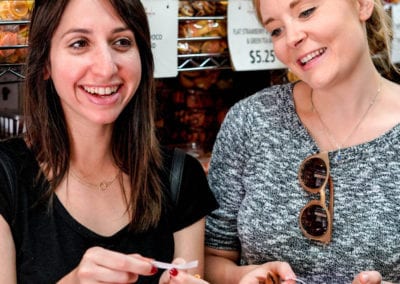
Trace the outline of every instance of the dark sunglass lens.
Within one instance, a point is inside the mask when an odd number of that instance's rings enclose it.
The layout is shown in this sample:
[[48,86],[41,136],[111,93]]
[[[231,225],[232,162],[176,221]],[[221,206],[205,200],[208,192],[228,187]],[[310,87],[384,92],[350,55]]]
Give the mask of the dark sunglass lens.
[[301,174],[301,178],[304,185],[310,188],[320,188],[325,181],[327,177],[327,168],[325,163],[322,159],[318,158],[312,158],[304,163],[302,169]]
[[327,230],[328,228],[328,218],[327,213],[324,208],[318,205],[311,205],[303,211],[303,213],[301,217],[301,222],[302,226],[307,233],[313,236],[320,236],[324,234]]

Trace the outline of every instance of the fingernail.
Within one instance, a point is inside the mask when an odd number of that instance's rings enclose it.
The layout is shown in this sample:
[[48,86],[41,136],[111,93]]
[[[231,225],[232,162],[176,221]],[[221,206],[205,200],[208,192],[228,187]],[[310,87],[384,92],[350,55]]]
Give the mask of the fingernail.
[[369,277],[368,274],[365,273],[361,275],[362,280],[365,284],[366,283],[369,281]]
[[156,266],[152,266],[151,270],[151,274],[156,274],[158,272],[158,268]]
[[292,280],[296,279],[296,276],[293,274],[289,274],[287,275],[282,279],[285,281]]
[[174,277],[176,277],[178,274],[178,270],[175,268],[173,268],[169,270],[169,274]]

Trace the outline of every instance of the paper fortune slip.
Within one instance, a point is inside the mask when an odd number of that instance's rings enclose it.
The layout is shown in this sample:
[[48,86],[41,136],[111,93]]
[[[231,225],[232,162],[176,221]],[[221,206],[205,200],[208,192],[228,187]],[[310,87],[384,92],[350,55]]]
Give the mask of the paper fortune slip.
[[172,268],[184,270],[185,269],[189,269],[196,268],[198,265],[198,261],[196,260],[194,261],[189,262],[182,264],[175,264],[163,262],[157,261],[152,261],[152,264],[158,268],[163,269],[172,269]]

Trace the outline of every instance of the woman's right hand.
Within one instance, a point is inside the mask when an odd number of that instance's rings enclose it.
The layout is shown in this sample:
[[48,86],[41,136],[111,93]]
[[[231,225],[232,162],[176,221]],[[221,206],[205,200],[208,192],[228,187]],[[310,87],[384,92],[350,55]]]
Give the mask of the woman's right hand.
[[352,284],[392,284],[389,282],[383,281],[381,274],[377,271],[364,271],[356,275],[356,276],[353,281]]
[[[263,283],[270,284],[275,283],[272,279],[270,282],[266,281],[268,273],[272,278],[281,280],[288,284],[294,284],[296,277],[293,271],[290,266],[287,262],[273,261],[275,262],[268,262],[264,264],[258,266],[244,275],[240,280],[239,284],[256,284]],[[276,282],[277,284],[281,282]]]
[[154,274],[158,271],[152,264],[150,259],[137,254],[128,255],[98,247],[93,247],[86,251],[80,263],[77,267],[58,282],[59,284],[68,283],[80,284],[87,283],[136,283],[140,275],[150,276]]
[[[173,268],[163,272],[159,281],[159,284],[208,284],[210,283],[204,280],[198,275],[193,275],[186,270],[176,269],[177,268]],[[175,264],[183,264],[187,262],[182,258],[175,258],[172,263]]]

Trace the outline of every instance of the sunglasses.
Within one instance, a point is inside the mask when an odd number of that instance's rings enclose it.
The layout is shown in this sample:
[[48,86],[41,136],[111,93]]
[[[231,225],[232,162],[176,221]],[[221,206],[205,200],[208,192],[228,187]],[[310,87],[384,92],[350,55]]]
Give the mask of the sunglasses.
[[[302,162],[298,173],[298,177],[300,184],[304,190],[312,194],[319,194],[320,200],[314,199],[310,201],[301,209],[299,217],[299,224],[302,232],[307,238],[321,242],[325,244],[329,243],[332,237],[333,215],[334,194],[333,183],[330,174],[330,169],[328,153],[326,152],[322,152],[308,157]],[[326,205],[326,198],[325,189],[328,184],[329,186],[329,209]]]

